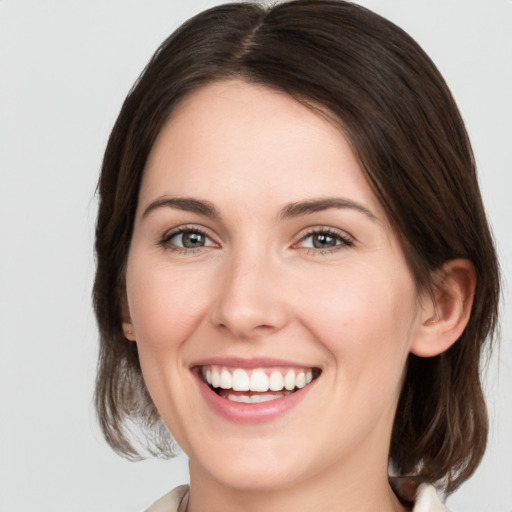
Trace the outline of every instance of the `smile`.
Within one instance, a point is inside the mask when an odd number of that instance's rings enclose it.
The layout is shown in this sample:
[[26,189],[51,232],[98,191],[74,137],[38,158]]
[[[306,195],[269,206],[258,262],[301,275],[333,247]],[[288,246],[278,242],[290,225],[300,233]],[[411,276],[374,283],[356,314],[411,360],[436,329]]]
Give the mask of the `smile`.
[[240,368],[234,368],[215,365],[210,365],[201,367],[201,378],[218,395],[233,402],[246,403],[258,403],[272,401],[289,395],[307,386],[320,374],[320,370],[313,368],[255,368],[251,370]]

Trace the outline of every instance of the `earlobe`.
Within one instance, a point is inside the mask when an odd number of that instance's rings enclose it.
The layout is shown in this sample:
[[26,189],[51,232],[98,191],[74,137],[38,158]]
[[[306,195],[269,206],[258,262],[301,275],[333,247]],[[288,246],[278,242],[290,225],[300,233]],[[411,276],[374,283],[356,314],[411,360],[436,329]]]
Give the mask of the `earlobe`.
[[421,357],[432,357],[440,354],[449,348],[461,335],[469,321],[476,285],[476,277],[473,265],[468,259],[456,259],[448,262],[435,272],[433,293],[422,298],[422,316],[418,334],[411,345],[411,353]]
[[123,322],[122,325],[124,335],[127,339],[131,341],[135,341],[135,336],[132,323],[127,322]]
[[122,320],[122,327],[124,335],[128,340],[132,341],[136,341],[134,328],[126,299],[123,299],[121,308]]

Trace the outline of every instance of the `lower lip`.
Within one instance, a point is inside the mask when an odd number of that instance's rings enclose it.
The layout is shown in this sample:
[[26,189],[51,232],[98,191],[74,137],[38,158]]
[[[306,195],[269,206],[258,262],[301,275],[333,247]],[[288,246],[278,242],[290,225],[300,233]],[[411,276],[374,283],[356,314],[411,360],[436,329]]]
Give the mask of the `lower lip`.
[[198,382],[200,390],[206,402],[214,412],[231,422],[250,424],[269,422],[284,414],[298,405],[305,397],[310,390],[315,384],[316,380],[312,381],[309,385],[290,394],[270,401],[250,404],[231,401],[218,395],[196,374],[196,379]]

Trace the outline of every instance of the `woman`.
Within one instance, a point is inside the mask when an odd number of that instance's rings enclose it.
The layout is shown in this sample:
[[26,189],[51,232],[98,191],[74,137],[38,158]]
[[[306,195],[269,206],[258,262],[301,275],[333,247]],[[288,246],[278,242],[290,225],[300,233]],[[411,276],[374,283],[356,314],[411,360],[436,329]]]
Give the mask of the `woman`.
[[143,430],[145,450],[156,457],[173,455],[173,437],[189,457],[191,486],[175,490],[152,507],[150,511],[311,510],[445,510],[435,495],[433,483],[449,494],[474,472],[486,447],[487,417],[479,375],[481,351],[495,329],[499,288],[498,266],[477,183],[472,152],[460,115],[439,72],[415,42],[396,26],[365,9],[345,2],[302,0],[267,8],[247,3],[220,6],[194,17],[163,43],[128,96],[109,140],[98,189],[100,200],[96,237],[97,271],[93,296],[102,340],[95,402],[106,438],[115,450],[133,459],[142,453],[131,434],[133,426]]

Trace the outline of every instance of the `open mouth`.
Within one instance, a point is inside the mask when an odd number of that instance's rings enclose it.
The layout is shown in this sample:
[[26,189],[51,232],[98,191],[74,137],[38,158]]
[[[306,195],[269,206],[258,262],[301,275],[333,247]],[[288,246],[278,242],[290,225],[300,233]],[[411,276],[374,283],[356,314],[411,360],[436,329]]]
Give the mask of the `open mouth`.
[[317,368],[291,368],[287,367],[277,368],[255,368],[250,370],[242,368],[232,368],[214,365],[200,366],[200,375],[203,381],[218,395],[228,400],[243,403],[260,403],[279,399],[296,392],[307,386],[320,375],[321,370]]

